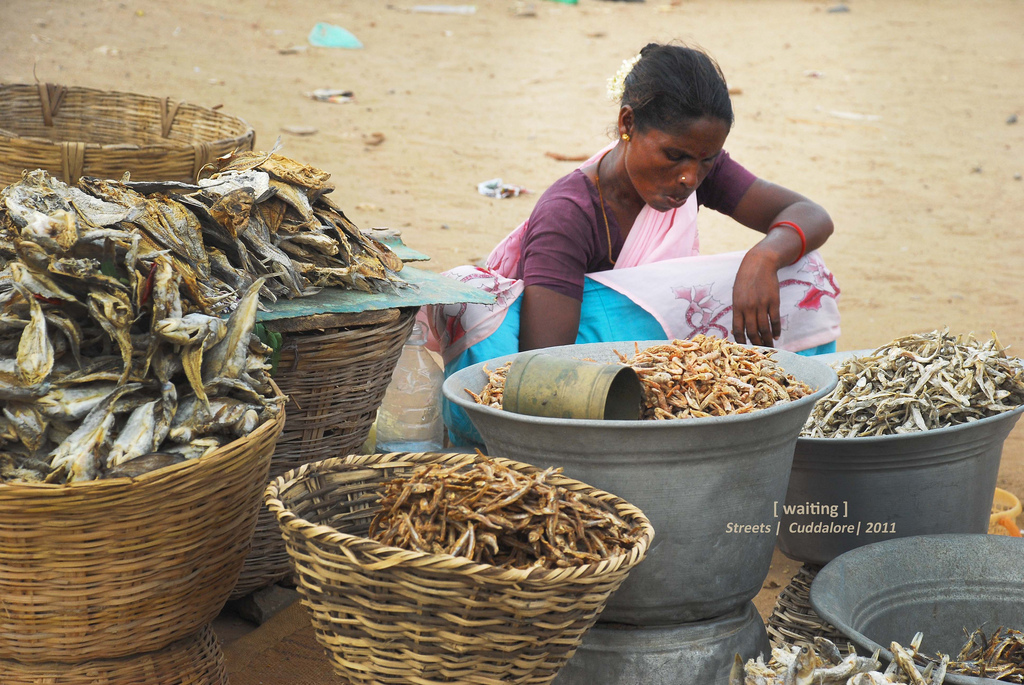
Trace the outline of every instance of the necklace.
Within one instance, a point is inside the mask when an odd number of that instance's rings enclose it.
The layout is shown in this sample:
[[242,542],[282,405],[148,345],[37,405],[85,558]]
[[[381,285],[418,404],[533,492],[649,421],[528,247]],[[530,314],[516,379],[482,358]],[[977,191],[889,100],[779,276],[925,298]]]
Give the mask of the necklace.
[[599,159],[595,173],[597,190],[598,190],[602,216],[606,230],[606,234],[608,245],[608,258],[612,265],[616,263],[612,256],[612,243],[610,235],[610,229],[608,219],[606,213],[600,179],[600,165],[604,158],[612,149],[608,149]]

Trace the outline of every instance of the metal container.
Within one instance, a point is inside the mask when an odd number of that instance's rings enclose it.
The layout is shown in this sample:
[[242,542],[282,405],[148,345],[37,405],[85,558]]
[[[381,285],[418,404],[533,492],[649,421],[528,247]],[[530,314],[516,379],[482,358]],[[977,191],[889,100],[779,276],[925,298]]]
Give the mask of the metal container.
[[[892,659],[887,647],[894,641],[906,646],[918,630],[924,633],[921,651],[931,655],[938,651],[956,656],[966,641],[965,628],[969,634],[981,626],[988,636],[999,626],[1024,631],[1024,571],[1020,560],[1024,559],[1024,539],[990,535],[936,535],[911,537],[875,543],[842,554],[822,569],[813,580],[809,600],[817,613],[843,633],[866,655],[881,647],[886,660]],[[979,685],[996,681],[948,673],[945,682],[954,685]]]
[[643,392],[639,378],[634,370],[620,364],[597,363],[548,354],[542,351],[534,351],[518,355],[508,370],[503,393],[503,408],[507,411],[530,415],[570,419],[640,420]]
[[638,627],[597,623],[584,637],[581,646],[555,679],[552,685],[728,685],[730,672],[736,653],[745,661],[764,653],[766,661],[770,655],[770,645],[764,625],[753,604],[748,602],[729,615],[708,620],[661,627]]
[[[776,358],[787,372],[817,390],[810,396],[747,414],[671,421],[614,421],[576,420],[526,416],[479,405],[469,399],[464,387],[479,393],[488,380],[479,363],[449,376],[443,387],[444,395],[466,411],[488,446],[488,453],[546,467],[562,467],[567,475],[620,496],[643,510],[658,533],[645,561],[636,568],[607,605],[601,620],[634,625],[676,624],[718,617],[738,609],[758,593],[770,567],[778,523],[773,513],[786,492],[795,440],[815,401],[836,385],[836,375],[829,367],[812,359],[778,350]],[[614,362],[614,350],[633,351],[632,341],[549,348],[547,354]],[[512,359],[514,355],[486,362],[492,368]],[[643,341],[641,348],[665,341]]]
[[[1003,414],[947,428],[898,435],[857,438],[800,438],[797,442],[785,505],[781,512],[780,550],[792,559],[822,566],[844,552],[870,543],[902,537],[946,533],[987,533],[1004,440],[1024,411],[1023,407]],[[855,354],[869,354],[871,350],[822,356],[839,360]]]

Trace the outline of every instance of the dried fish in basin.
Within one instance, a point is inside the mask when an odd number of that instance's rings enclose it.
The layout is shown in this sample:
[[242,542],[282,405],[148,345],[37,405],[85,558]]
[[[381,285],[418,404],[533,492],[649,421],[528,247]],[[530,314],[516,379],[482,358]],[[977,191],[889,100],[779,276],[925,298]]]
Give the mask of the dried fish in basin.
[[948,662],[948,672],[1020,684],[1024,683],[1024,632],[1000,626],[988,637],[979,629],[968,635],[966,643],[958,655]]
[[583,565],[626,553],[638,540],[640,529],[632,529],[602,502],[551,483],[551,476],[562,471],[556,468],[528,475],[518,473],[478,453],[476,464],[449,467],[433,464],[418,468],[407,477],[393,479],[383,485],[380,510],[371,523],[368,536],[382,543],[425,553],[450,554],[497,566],[516,568],[551,568]]
[[930,430],[961,424],[1015,409],[1024,403],[1024,367],[1020,360],[1009,357],[995,336],[983,343],[970,336],[954,336],[943,330],[899,338],[867,355],[848,359],[837,366],[838,384],[832,392],[817,402],[802,432],[805,437],[843,438],[901,434]]
[[[644,391],[642,420],[657,420],[706,417],[746,413],[803,397],[813,392],[808,386],[787,374],[769,353],[713,337],[698,335],[691,340],[678,340],[641,350],[637,347],[632,359],[618,353],[622,363],[634,369],[640,378]],[[479,395],[466,391],[479,403],[501,409],[501,400],[508,364],[492,372],[486,370],[490,380]]]

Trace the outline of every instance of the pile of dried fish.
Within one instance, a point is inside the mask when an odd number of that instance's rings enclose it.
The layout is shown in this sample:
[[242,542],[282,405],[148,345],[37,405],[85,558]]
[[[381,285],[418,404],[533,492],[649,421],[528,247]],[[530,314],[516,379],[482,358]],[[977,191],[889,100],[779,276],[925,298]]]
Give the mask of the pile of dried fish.
[[448,467],[432,464],[418,469],[407,478],[397,478],[385,484],[381,501],[381,510],[370,524],[369,537],[382,543],[420,552],[461,556],[483,563],[509,568],[550,568],[582,565],[625,553],[638,539],[639,529],[632,529],[602,502],[548,483],[550,476],[562,470],[553,468],[533,475],[520,474],[481,455],[475,464]]
[[[677,419],[742,414],[801,398],[813,392],[808,386],[789,375],[768,354],[719,338],[698,335],[690,340],[674,340],[669,344],[653,346],[641,351],[637,345],[632,360],[616,351],[622,363],[634,369],[642,382],[644,394],[642,420]],[[483,368],[490,380],[479,395],[465,388],[476,402],[500,409],[509,362],[493,371]]]
[[980,343],[971,336],[953,336],[944,330],[903,337],[877,349],[868,356],[850,358],[838,365],[839,384],[831,393],[817,402],[802,432],[805,437],[843,438],[899,434],[930,430],[961,424],[1015,409],[1024,403],[1024,367],[1019,360],[1008,357],[996,338]]
[[887,685],[896,684],[919,685],[943,685],[949,657],[944,658],[939,664],[931,663],[923,669],[916,668],[914,661],[924,635],[917,632],[908,649],[895,642],[890,643],[890,650],[895,658],[883,672],[877,651],[870,657],[857,656],[851,647],[847,656],[843,657],[836,645],[821,636],[814,639],[815,649],[808,645],[796,645],[787,649],[773,648],[771,660],[766,664],[761,656],[744,664],[737,654],[729,679],[729,685]]
[[699,335],[690,340],[674,340],[670,344],[654,346],[641,351],[637,349],[632,359],[620,358],[637,372],[644,387],[643,419],[664,419],[693,418],[747,413],[797,399],[813,393],[809,387],[786,373],[769,354],[719,338]]
[[980,629],[969,636],[967,642],[957,657],[949,663],[949,671],[980,678],[986,678],[1019,684],[1024,683],[1024,632],[1005,628],[1001,626],[988,639]]
[[502,409],[503,394],[507,373],[513,362],[507,362],[493,371],[488,369],[486,363],[482,367],[483,371],[488,377],[488,382],[479,395],[468,389],[464,389],[473,398],[476,403],[486,405],[498,409]]
[[[206,256],[201,244],[167,248],[162,241],[178,236],[168,222],[177,210],[163,200],[127,209],[66,186],[38,171],[0,193],[0,243],[8,258],[0,277],[0,480],[66,482],[137,474],[186,459],[198,457],[251,430],[280,411],[280,401],[273,399],[266,359],[271,350],[252,335],[263,277],[251,281],[227,322],[215,315],[214,295],[180,255],[188,249]],[[156,239],[143,224],[129,224],[128,217],[137,210],[147,213],[146,227],[162,226],[163,236]]]

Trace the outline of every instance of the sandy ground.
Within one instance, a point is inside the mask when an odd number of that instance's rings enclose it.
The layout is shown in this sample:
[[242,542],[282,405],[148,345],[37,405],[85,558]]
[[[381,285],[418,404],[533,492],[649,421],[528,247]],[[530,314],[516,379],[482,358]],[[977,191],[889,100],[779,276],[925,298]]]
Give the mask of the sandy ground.
[[[247,120],[257,132],[257,147],[269,148],[280,135],[284,154],[331,171],[337,186],[334,198],[361,227],[389,226],[401,229],[407,243],[431,255],[434,270],[478,260],[529,213],[539,193],[574,166],[545,154],[587,155],[606,143],[617,110],[605,97],[606,78],[648,41],[680,40],[703,47],[718,59],[735,94],[736,123],[725,147],[756,174],[804,193],[831,211],[837,231],[822,252],[842,287],[842,350],[882,345],[896,336],[948,326],[952,332],[998,333],[1000,340],[1024,355],[1020,261],[1024,251],[1024,123],[1010,123],[1024,114],[1024,3],[1019,0],[847,0],[848,12],[830,12],[834,0],[649,0],[645,3],[476,0],[476,14],[460,16],[410,12],[413,2],[248,0],[222,1],[0,0],[0,83],[43,81],[165,96],[223,109]],[[707,253],[749,248],[757,235],[712,212],[701,212],[701,244]],[[344,26],[365,44],[360,50],[311,48],[283,55],[280,49],[307,45],[307,35],[317,21]],[[999,485],[1024,496],[1024,428],[1018,427],[1005,446]],[[798,565],[778,556],[758,605],[764,615]],[[478,195],[476,183],[496,177],[535,191],[520,198],[497,200]],[[350,89],[356,97],[348,104],[316,103],[305,94],[317,88]],[[282,131],[293,126],[314,127],[318,133],[302,137]]]

